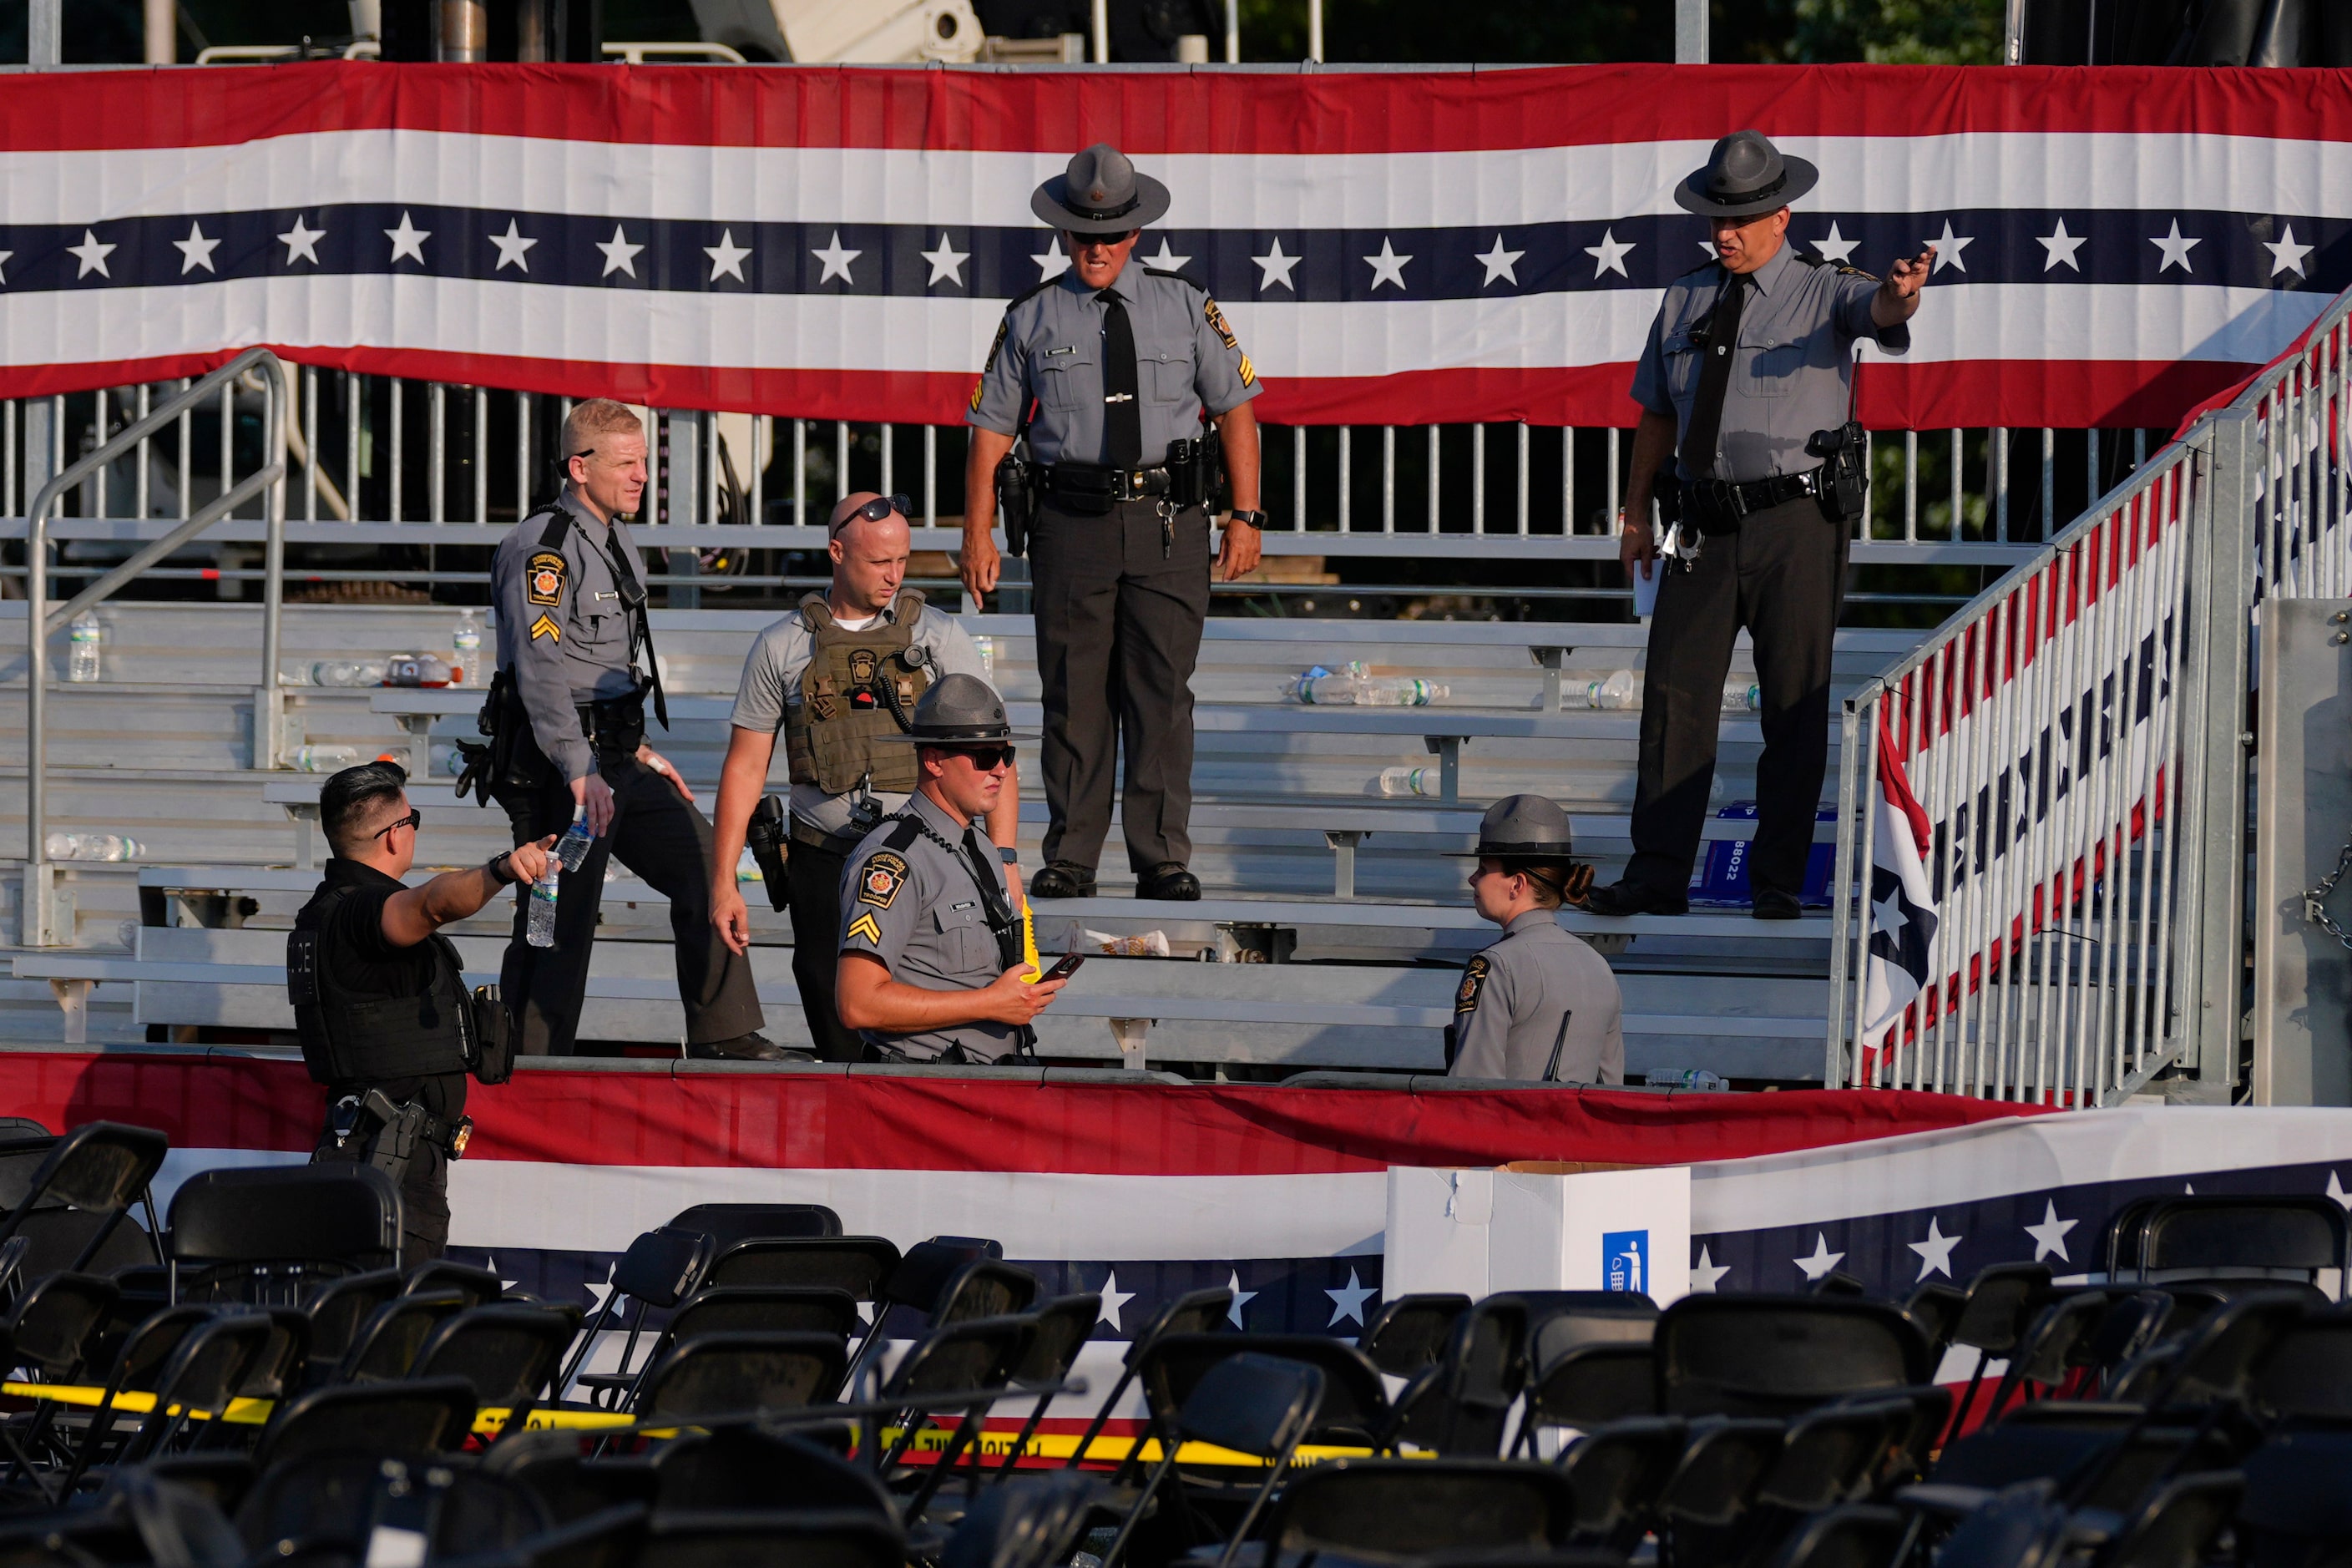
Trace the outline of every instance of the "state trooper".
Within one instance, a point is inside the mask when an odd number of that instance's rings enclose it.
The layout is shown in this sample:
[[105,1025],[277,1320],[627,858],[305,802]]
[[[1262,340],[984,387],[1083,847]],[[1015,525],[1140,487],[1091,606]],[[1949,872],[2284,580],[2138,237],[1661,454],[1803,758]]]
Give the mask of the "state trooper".
[[[1124,750],[1123,830],[1139,899],[1198,900],[1201,885],[1188,868],[1193,743],[1192,679],[1210,597],[1210,513],[1216,504],[1218,447],[1233,494],[1217,566],[1227,582],[1255,571],[1260,556],[1259,437],[1250,402],[1260,391],[1255,369],[1205,286],[1182,273],[1129,265],[1141,228],[1167,212],[1171,194],[1113,147],[1094,145],[1033,193],[1032,211],[1059,232],[1070,267],[1011,301],[971,396],[961,577],[973,600],[995,588],[1002,563],[992,538],[1000,483],[1033,473],[1010,489],[1034,503],[1005,507],[1004,528],[1016,553],[1027,531],[1045,721],[1040,766],[1051,817],[1031,894],[1041,899],[1091,895],[1110,819],[1114,773]],[[999,469],[1024,437],[1030,458]]]
[[[902,810],[919,778],[916,753],[895,742],[934,681],[953,673],[985,679],[985,668],[971,637],[953,617],[928,606],[921,593],[902,587],[911,548],[908,497],[857,492],[837,503],[829,521],[830,585],[761,632],[744,663],[715,811],[711,921],[730,950],[743,953],[751,942],[748,913],[734,871],[756,811],[773,853],[755,845],[765,875],[773,880],[781,856],[784,886],[769,889],[788,899],[794,936],[793,969],[818,1057],[834,1061],[861,1060],[865,1043],[839,1021],[835,993],[840,888],[851,852],[883,816]],[[1004,786],[988,816],[988,831],[1017,905],[1018,773],[1008,766]],[[791,781],[788,814],[764,790],[779,730],[783,733]]]
[[873,829],[856,848],[838,897],[843,915],[835,986],[841,1021],[863,1034],[868,1061],[988,1063],[1033,1053],[1032,1019],[1050,1003],[1064,981],[1027,979],[1022,919],[1013,906],[1003,863],[979,827],[1001,799],[1013,763],[1013,736],[1001,700],[985,682],[969,674],[947,674],[918,703],[908,743],[917,760],[921,780],[902,810]]
[[[1895,263],[1886,279],[1805,254],[1786,243],[1790,207],[1819,178],[1812,163],[1780,153],[1759,132],[1726,136],[1674,193],[1683,208],[1710,219],[1716,258],[1669,284],[1632,383],[1643,411],[1633,439],[1620,555],[1629,573],[1664,571],[1648,639],[1631,861],[1621,882],[1591,892],[1588,908],[1601,915],[1682,914],[1713,782],[1722,689],[1738,630],[1752,634],[1765,747],[1756,768],[1759,823],[1747,864],[1754,916],[1765,920],[1797,919],[1826,760],[1832,639],[1841,611],[1852,522],[1867,502],[1864,440],[1853,405],[1853,343],[1867,337],[1891,354],[1904,352],[1935,248]],[[1654,488],[1671,460],[1679,509],[1675,547],[1664,561],[1647,521]]]
[[415,859],[422,816],[406,800],[404,770],[380,761],[342,770],[327,780],[319,795],[321,826],[331,852],[319,888],[297,915],[288,939],[288,982],[300,1049],[310,1077],[327,1088],[328,1111],[313,1163],[368,1163],[385,1172],[402,1190],[404,1267],[439,1257],[448,1237],[447,1162],[462,1156],[472,1123],[465,1114],[468,1076],[502,1083],[511,1066],[504,1016],[495,994],[467,993],[459,955],[439,928],[476,913],[508,886],[529,883],[541,873],[555,840],[550,836],[501,853],[480,868],[444,873],[415,888],[403,884]]
[[561,873],[554,945],[537,949],[527,942],[528,899],[519,900],[501,981],[522,1054],[572,1054],[583,999],[607,860],[613,857],[668,897],[689,1057],[770,1061],[783,1054],[756,1032],[763,1021],[748,961],[720,942],[710,922],[712,832],[676,768],[644,742],[646,696],[665,729],[668,721],[651,642],[640,557],[622,519],[637,510],[647,479],[643,423],[625,405],[600,397],[575,405],[561,433],[567,482],[558,499],[529,515],[498,545],[492,569],[499,668],[482,712],[490,744],[458,784],[478,776],[508,813],[518,845],[563,831],[579,813],[594,839],[582,864]]
[[1469,960],[1457,993],[1454,1019],[1447,1031],[1448,1073],[1457,1078],[1616,1084],[1624,1082],[1622,991],[1606,960],[1557,921],[1559,908],[1584,896],[1591,884],[1591,867],[1573,861],[1570,819],[1557,804],[1536,795],[1516,795],[1497,801],[1484,816],[1469,882],[1477,913],[1504,928],[1503,938]]

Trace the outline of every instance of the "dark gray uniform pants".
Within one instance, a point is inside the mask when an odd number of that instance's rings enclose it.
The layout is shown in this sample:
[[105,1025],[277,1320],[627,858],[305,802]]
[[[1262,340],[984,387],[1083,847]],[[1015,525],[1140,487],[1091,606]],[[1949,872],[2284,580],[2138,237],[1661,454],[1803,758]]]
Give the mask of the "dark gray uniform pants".
[[846,851],[812,846],[796,837],[790,842],[787,863],[787,896],[794,938],[793,970],[818,1059],[835,1062],[856,1062],[866,1058],[862,1037],[840,1024],[837,1009],[836,983],[841,920],[839,892],[847,858]]
[[[683,798],[670,781],[631,757],[601,763],[601,773],[614,794],[614,816],[606,834],[595,840],[582,867],[561,877],[555,943],[544,950],[527,942],[528,889],[519,891],[512,935],[501,972],[502,994],[519,1029],[519,1054],[572,1055],[587,979],[607,860],[613,857],[669,899],[677,980],[690,1044],[719,1042],[756,1031],[763,1021],[748,958],[733,954],[709,923],[712,832],[708,820]],[[499,794],[519,844],[566,830],[575,807],[568,785]]]
[[1130,868],[1140,875],[1166,862],[1189,862],[1194,705],[1191,688],[1210,596],[1210,522],[1198,506],[1178,512],[1167,541],[1156,501],[1124,501],[1104,515],[1076,515],[1049,498],[1043,505],[1030,542],[1037,652],[1045,712],[1041,765],[1052,821],[1042,843],[1045,858],[1096,867],[1109,826],[1113,772],[1124,749],[1123,825]]
[[[443,1149],[419,1140],[401,1183],[403,1237],[399,1266],[405,1270],[441,1258],[446,1250],[451,1220],[447,1198],[447,1159]],[[334,1136],[331,1104],[330,1116],[312,1157],[312,1163],[356,1163],[365,1158],[365,1142],[357,1138],[339,1147]]]
[[1849,524],[1830,523],[1812,498],[1801,498],[1743,519],[1736,532],[1707,537],[1690,573],[1665,563],[1649,637],[1641,719],[1637,794],[1630,828],[1635,852],[1626,870],[1626,882],[1679,898],[1687,888],[1707,811],[1721,720],[1721,695],[1739,628],[1751,632],[1761,700],[1764,749],[1756,769],[1759,826],[1747,863],[1750,889],[1801,893],[1825,771],[1833,635],[1842,607]]

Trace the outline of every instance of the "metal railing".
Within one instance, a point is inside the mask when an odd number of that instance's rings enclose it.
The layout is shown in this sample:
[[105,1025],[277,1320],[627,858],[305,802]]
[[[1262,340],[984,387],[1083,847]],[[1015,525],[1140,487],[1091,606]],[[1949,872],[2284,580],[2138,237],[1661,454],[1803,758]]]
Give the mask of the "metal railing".
[[[284,415],[284,367],[268,349],[253,349],[142,413],[142,416],[41,485],[27,512],[26,569],[27,660],[26,849],[21,943],[26,946],[52,945],[58,933],[52,906],[54,878],[46,836],[48,641],[85,609],[101,601],[247,502],[260,502],[266,526],[265,596],[261,675],[253,710],[254,765],[274,768],[281,698],[278,666],[284,572],[287,434]],[[49,530],[57,503],[68,489],[128,453],[143,453],[150,437],[216,393],[226,395],[251,372],[258,372],[266,461],[240,481],[231,482],[234,453],[225,434],[219,494],[52,610],[47,593]]]
[[[2352,582],[2352,532],[2342,458],[2352,434],[2344,379],[2352,292],[2324,312],[2301,351],[2267,369],[1901,660],[1847,699],[1843,710],[1826,1081],[2084,1106],[2118,1103],[2171,1063],[2225,1090],[2237,1076],[2245,915],[2243,898],[2250,653],[2263,597],[2341,595]],[[1923,992],[1898,1010],[1871,992],[1872,954],[1896,952],[1904,921],[1879,844],[1882,757],[1897,765],[1932,828],[1922,860],[1937,919]]]

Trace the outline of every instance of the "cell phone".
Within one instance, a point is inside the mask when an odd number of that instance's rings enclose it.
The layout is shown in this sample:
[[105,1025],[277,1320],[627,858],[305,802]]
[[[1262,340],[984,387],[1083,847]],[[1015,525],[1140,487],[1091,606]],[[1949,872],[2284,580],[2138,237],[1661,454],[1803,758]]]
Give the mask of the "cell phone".
[[1039,984],[1067,979],[1087,961],[1087,954],[1074,952],[1064,955],[1040,977]]

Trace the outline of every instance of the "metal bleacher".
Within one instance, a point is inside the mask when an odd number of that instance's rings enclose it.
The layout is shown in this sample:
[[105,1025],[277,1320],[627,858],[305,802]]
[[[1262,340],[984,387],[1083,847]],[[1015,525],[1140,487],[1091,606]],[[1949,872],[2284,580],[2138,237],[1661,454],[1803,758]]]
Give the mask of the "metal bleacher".
[[[1488,801],[1524,789],[1560,799],[1604,880],[1622,866],[1639,713],[1583,707],[1584,683],[1640,664],[1642,627],[1602,624],[1214,619],[1200,660],[1195,864],[1208,896],[1192,906],[1136,901],[1116,830],[1105,856],[1103,897],[1036,906],[1039,945],[1055,952],[1078,933],[1163,936],[1172,956],[1098,959],[1041,1021],[1041,1055],[1076,1063],[1120,1061],[1110,1019],[1148,1019],[1148,1060],[1190,1071],[1438,1070],[1459,964],[1493,932],[1468,910],[1460,859]],[[281,932],[314,882],[316,774],[253,768],[258,609],[233,604],[109,605],[105,679],[52,689],[49,831],[127,833],[144,847],[135,865],[64,861],[58,868],[72,945],[11,952],[0,993],[0,1038],[57,1038],[61,1004],[68,1037],[289,1040]],[[1829,920],[1759,924],[1738,910],[1617,921],[1565,914],[1617,967],[1624,988],[1629,1068],[1635,1077],[1701,1068],[1742,1082],[1817,1080],[1823,1058]],[[448,742],[471,731],[479,691],[289,685],[278,752],[340,744],[410,762],[426,864],[470,865],[508,842],[503,815],[453,797]],[[618,870],[607,885],[583,1038],[672,1047],[680,1035],[665,900]],[[743,651],[772,610],[656,610],[674,728],[654,738],[709,806]],[[330,658],[446,647],[455,613],[445,606],[290,606],[284,613],[281,669],[290,682]],[[1447,701],[1422,709],[1303,708],[1280,693],[1301,668],[1354,660],[1447,684]],[[790,926],[751,885],[756,969],[772,1038],[806,1042],[790,975]],[[1026,616],[971,616],[1021,727],[1034,731],[1039,691]],[[0,846],[22,845],[22,651],[0,669]],[[1847,631],[1837,643],[1840,689],[1856,685],[1916,641],[1910,632]],[[1748,798],[1760,739],[1755,721],[1731,715],[1724,726],[1722,801]],[[509,915],[503,901],[454,931],[476,979],[494,979]],[[1383,799],[1376,779],[1397,763],[1444,768],[1453,797]],[[1024,862],[1034,871],[1045,813],[1033,782],[1023,812]],[[0,647],[23,648],[22,603],[0,603]],[[1719,820],[1713,836],[1745,837],[1748,825]]]

